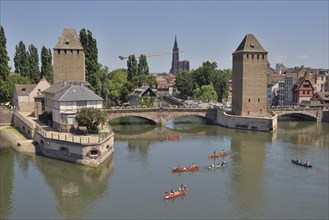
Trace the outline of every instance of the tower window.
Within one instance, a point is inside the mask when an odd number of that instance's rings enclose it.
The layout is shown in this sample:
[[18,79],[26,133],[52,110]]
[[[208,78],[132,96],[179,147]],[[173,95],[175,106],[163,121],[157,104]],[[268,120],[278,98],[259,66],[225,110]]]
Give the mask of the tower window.
[[258,102],[260,102],[260,98],[258,98]]
[[264,59],[264,57],[266,56],[262,55],[262,59]]
[[73,50],[71,48],[71,52],[73,55]]
[[247,54],[247,59],[249,59],[249,54]]
[[254,59],[254,54],[252,54],[252,59]]
[[77,50],[77,54],[79,54],[79,50]]
[[248,99],[248,102],[251,102],[251,99]]
[[257,59],[259,59],[259,55],[257,53]]
[[67,52],[65,48],[64,52],[66,55]]
[[58,54],[60,54],[60,50],[58,50]]

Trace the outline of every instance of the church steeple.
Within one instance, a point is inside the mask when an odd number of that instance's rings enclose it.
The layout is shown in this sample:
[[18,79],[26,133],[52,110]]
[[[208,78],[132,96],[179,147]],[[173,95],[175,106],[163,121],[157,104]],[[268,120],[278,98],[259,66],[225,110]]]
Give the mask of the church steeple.
[[173,50],[179,50],[177,42],[177,38],[175,34],[175,37],[174,46]]

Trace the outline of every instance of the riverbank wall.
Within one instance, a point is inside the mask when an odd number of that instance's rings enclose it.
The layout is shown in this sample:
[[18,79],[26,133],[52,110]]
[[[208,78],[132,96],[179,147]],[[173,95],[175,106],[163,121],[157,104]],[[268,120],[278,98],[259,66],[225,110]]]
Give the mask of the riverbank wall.
[[233,115],[227,113],[222,109],[218,109],[217,114],[216,124],[229,128],[236,129],[253,130],[257,131],[272,132],[276,130],[278,125],[277,124],[277,116],[273,111],[269,111],[269,113],[272,117],[271,118],[259,117],[248,117]]
[[16,151],[23,153],[30,153],[35,154],[35,146],[33,145],[33,141],[30,139],[28,139],[21,134],[15,127],[11,126],[1,126],[0,129],[0,136],[4,141],[9,143]]

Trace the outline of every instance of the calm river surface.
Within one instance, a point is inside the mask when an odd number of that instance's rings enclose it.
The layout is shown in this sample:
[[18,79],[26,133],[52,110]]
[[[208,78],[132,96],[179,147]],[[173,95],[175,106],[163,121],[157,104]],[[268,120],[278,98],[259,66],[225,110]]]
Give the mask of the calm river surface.
[[[0,197],[1,219],[208,219],[256,219],[328,219],[328,188],[329,123],[285,121],[279,123],[279,129],[274,134],[268,133],[229,129],[213,125],[180,123],[171,121],[164,127],[145,125],[112,125],[116,133],[114,156],[98,168],[90,168],[33,155],[27,155],[13,151],[7,144],[1,142],[0,155],[0,184],[1,190]],[[208,170],[207,166],[213,162],[207,155],[223,149],[231,152],[225,159],[227,166],[216,170]],[[186,184],[190,190],[185,196],[169,201],[164,201],[164,192],[178,187],[181,183]],[[178,165],[186,166],[194,163],[201,167],[200,171],[192,173],[173,174],[170,169]],[[311,169],[291,164],[291,158],[309,159],[313,166]],[[178,141],[165,141],[166,135],[182,134],[182,139]]]

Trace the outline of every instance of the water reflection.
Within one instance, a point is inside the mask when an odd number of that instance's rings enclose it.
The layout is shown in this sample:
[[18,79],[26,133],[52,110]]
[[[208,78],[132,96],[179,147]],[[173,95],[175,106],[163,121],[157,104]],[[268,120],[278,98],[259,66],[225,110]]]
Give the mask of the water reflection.
[[109,158],[100,166],[96,168],[79,166],[72,164],[47,158],[40,157],[36,157],[36,164],[38,168],[42,173],[48,186],[50,187],[55,194],[57,199],[59,213],[66,219],[81,219],[84,215],[84,211],[91,202],[98,199],[108,188],[108,184],[109,176],[113,173],[114,167],[114,162],[113,158]]
[[328,136],[329,123],[313,122],[307,122],[287,121],[289,122],[279,123],[279,125],[280,129],[279,129],[278,133],[282,142],[290,143],[291,142],[303,145],[311,145],[319,147],[324,146],[329,142],[329,134]]
[[250,212],[260,211],[261,207],[255,207],[262,203],[264,179],[264,163],[266,154],[265,149],[265,143],[270,141],[272,141],[272,134],[256,132],[244,132],[244,134],[232,136],[231,143],[231,160],[232,165],[231,178],[231,195],[232,205],[233,203],[242,215],[249,213],[249,217],[255,216],[259,216],[259,213],[251,213]]
[[[1,194],[0,195],[0,219],[9,219],[12,209],[12,202],[13,204],[12,197],[13,190],[14,172],[14,152],[10,147],[9,145],[5,143],[0,139],[1,142],[0,147],[0,181],[1,179],[0,190]],[[3,181],[6,180],[6,182]]]

